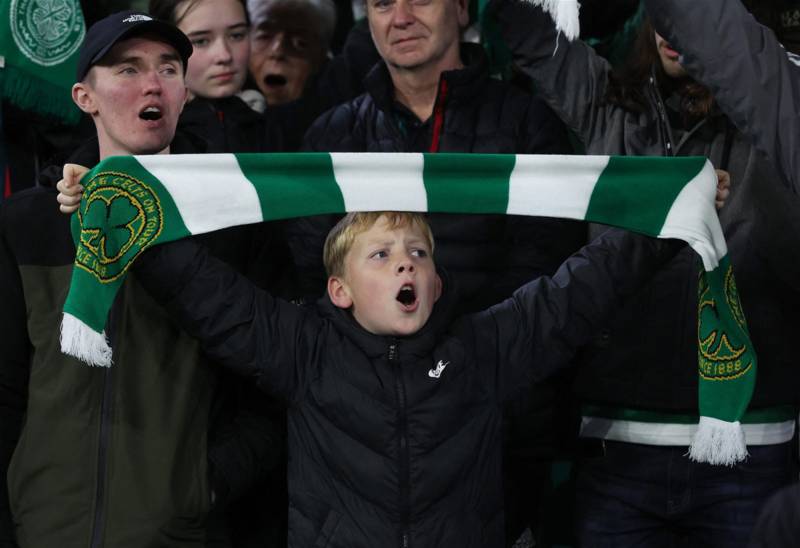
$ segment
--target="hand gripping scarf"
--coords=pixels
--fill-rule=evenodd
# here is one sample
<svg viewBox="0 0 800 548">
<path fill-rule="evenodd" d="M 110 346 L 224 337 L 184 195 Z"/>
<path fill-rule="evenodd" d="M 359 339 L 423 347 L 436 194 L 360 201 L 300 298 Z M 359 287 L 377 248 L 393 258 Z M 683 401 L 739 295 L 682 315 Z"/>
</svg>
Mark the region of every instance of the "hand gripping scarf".
<svg viewBox="0 0 800 548">
<path fill-rule="evenodd" d="M 83 178 L 84 195 L 72 226 L 77 247 L 70 291 L 64 309 L 61 350 L 91 365 L 110 366 L 112 353 L 103 333 L 110 307 L 131 263 L 151 245 L 238 225 L 317 214 L 389 210 L 542 216 L 575 219 L 621 227 L 654 237 L 684 239 L 702 259 L 698 299 L 699 427 L 689 453 L 693 459 L 714 464 L 734 464 L 747 456 L 740 420 L 747 407 L 755 384 L 756 358 L 748 334 L 715 205 L 717 175 L 705 158 L 617 157 L 595 156 L 441 154 L 247 154 L 167 155 L 114 157 L 104 160 Z"/>
</svg>

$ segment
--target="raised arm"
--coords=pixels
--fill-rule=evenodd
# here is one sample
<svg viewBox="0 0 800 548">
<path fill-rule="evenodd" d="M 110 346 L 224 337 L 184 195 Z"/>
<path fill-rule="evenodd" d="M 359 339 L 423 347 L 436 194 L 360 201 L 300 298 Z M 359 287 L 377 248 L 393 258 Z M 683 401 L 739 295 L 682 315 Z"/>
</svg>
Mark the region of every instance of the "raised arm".
<svg viewBox="0 0 800 548">
<path fill-rule="evenodd" d="M 675 240 L 658 240 L 612 228 L 565 261 L 554 276 L 540 278 L 523 286 L 508 300 L 472 317 L 476 353 L 489 352 L 485 360 L 496 366 L 486 369 L 502 400 L 507 401 L 524 395 L 532 382 L 544 379 L 569 365 L 577 350 L 589 341 L 626 299 L 634 295 L 685 243 Z"/>
<path fill-rule="evenodd" d="M 587 146 L 592 141 L 601 138 L 606 131 L 609 113 L 605 100 L 610 65 L 589 46 L 581 41 L 568 42 L 563 35 L 558 35 L 551 17 L 540 8 L 520 0 L 492 0 L 487 9 L 487 15 L 496 19 L 500 26 L 504 40 L 512 53 L 515 64 L 534 81 L 536 93 L 541 96 L 570 129 L 576 132 Z"/>
<path fill-rule="evenodd" d="M 721 108 L 740 130 L 751 138 L 756 146 L 776 163 L 785 181 L 795 193 L 800 193 L 800 57 L 786 52 L 771 30 L 759 24 L 747 11 L 739 0 L 645 0 L 646 7 L 656 29 L 664 37 L 682 54 L 681 63 L 692 76 L 710 88 Z"/>
<path fill-rule="evenodd" d="M 274 298 L 223 263 L 209 256 L 205 248 L 187 239 L 154 247 L 139 258 L 133 272 L 145 287 L 169 312 L 188 333 L 198 339 L 207 355 L 221 364 L 254 381 L 262 389 L 290 401 L 299 400 L 304 389 L 313 378 L 312 361 L 317 351 L 317 341 L 323 338 L 321 322 L 308 310 Z"/>
</svg>

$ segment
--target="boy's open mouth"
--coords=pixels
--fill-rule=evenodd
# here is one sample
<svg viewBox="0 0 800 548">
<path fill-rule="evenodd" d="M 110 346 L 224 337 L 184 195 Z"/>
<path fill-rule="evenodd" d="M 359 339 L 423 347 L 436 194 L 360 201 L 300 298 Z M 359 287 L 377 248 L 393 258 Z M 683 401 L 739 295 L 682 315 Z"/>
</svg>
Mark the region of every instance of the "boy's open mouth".
<svg viewBox="0 0 800 548">
<path fill-rule="evenodd" d="M 281 87 L 287 85 L 287 79 L 285 76 L 277 74 L 269 74 L 264 78 L 264 82 L 265 82 L 267 86 L 274 87 Z"/>
<path fill-rule="evenodd" d="M 411 305 L 416 302 L 416 295 L 413 285 L 407 284 L 401 288 L 396 297 L 396 300 L 402 304 L 407 307 Z"/>
<path fill-rule="evenodd" d="M 162 119 L 162 114 L 161 110 L 157 107 L 148 107 L 139 113 L 139 117 L 144 120 L 151 121 L 156 121 Z"/>
</svg>

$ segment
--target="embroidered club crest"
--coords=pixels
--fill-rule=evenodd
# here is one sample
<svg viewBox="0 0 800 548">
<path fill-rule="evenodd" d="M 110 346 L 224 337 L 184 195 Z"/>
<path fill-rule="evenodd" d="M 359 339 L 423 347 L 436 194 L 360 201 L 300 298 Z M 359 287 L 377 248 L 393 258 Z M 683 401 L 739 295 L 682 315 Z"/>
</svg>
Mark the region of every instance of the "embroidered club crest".
<svg viewBox="0 0 800 548">
<path fill-rule="evenodd" d="M 132 261 L 160 235 L 163 224 L 163 213 L 159 199 L 149 188 L 136 179 L 122 173 L 102 172 L 91 178 L 85 186 L 85 193 L 91 197 L 79 208 L 78 216 L 81 226 L 79 245 L 76 251 L 76 266 L 92 274 L 102 283 L 112 282 L 125 273 Z"/>
<path fill-rule="evenodd" d="M 83 41 L 85 33 L 85 26 L 81 12 L 76 2 L 65 0 L 11 0 L 10 13 L 10 26 L 13 39 L 19 51 L 31 61 L 42 66 L 54 66 L 64 61 L 77 51 Z"/>
<path fill-rule="evenodd" d="M 700 376 L 707 380 L 733 380 L 746 374 L 753 364 L 745 342 L 736 340 L 736 334 L 722 331 L 719 327 L 712 329 L 711 325 L 722 326 L 721 322 L 715 321 L 719 315 L 717 302 L 704 276 L 700 275 L 698 291 L 698 329 Z M 734 278 L 732 268 L 728 265 L 724 277 L 724 297 L 736 323 L 746 333 L 746 324 Z"/>
</svg>

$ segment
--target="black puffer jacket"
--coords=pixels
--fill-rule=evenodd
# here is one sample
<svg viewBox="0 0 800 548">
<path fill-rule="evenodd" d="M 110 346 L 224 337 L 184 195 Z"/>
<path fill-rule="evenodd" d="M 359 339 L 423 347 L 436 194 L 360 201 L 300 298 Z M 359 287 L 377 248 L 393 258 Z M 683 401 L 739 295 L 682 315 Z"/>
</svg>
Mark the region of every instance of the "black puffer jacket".
<svg viewBox="0 0 800 548">
<path fill-rule="evenodd" d="M 439 152 L 567 154 L 571 149 L 563 126 L 543 103 L 517 88 L 489 77 L 487 61 L 480 46 L 462 44 L 465 69 L 442 73 L 434 114 L 423 123 L 394 99 L 394 89 L 385 63 L 378 64 L 366 78 L 367 93 L 328 112 L 318 119 L 306 135 L 305 148 L 310 151 L 347 152 Z M 462 298 L 461 310 L 467 312 L 479 310 L 506 298 L 519 286 L 538 275 L 552 274 L 562 261 L 585 242 L 585 229 L 582 224 L 566 221 L 507 216 L 435 214 L 428 216 L 437 242 L 436 259 L 452 276 Z M 320 271 L 323 241 L 336 218 L 295 221 L 292 234 L 298 269 L 307 276 L 304 291 L 318 296 L 324 286 L 324 273 Z"/>
<path fill-rule="evenodd" d="M 208 150 L 212 152 L 274 152 L 282 150 L 284 146 L 281 128 L 270 122 L 261 114 L 253 110 L 237 96 L 218 99 L 211 99 L 196 97 L 186 104 L 178 122 L 178 130 L 203 137 L 208 142 Z"/>
<path fill-rule="evenodd" d="M 416 334 L 401 338 L 373 335 L 358 325 L 350 313 L 323 299 L 317 306 L 297 307 L 261 292 L 188 241 L 156 247 L 141 258 L 135 275 L 189 332 L 201 340 L 208 355 L 289 401 L 289 545 L 294 548 L 324 546 L 332 548 L 427 547 L 493 548 L 503 546 L 501 427 L 503 403 L 525 394 L 533 380 L 541 380 L 568 364 L 571 356 L 619 302 L 641 285 L 676 248 L 678 242 L 663 242 L 615 230 L 569 259 L 552 278 L 540 278 L 520 288 L 510 299 L 487 310 L 454 321 L 452 296 L 446 289 L 425 326 Z"/>
</svg>

